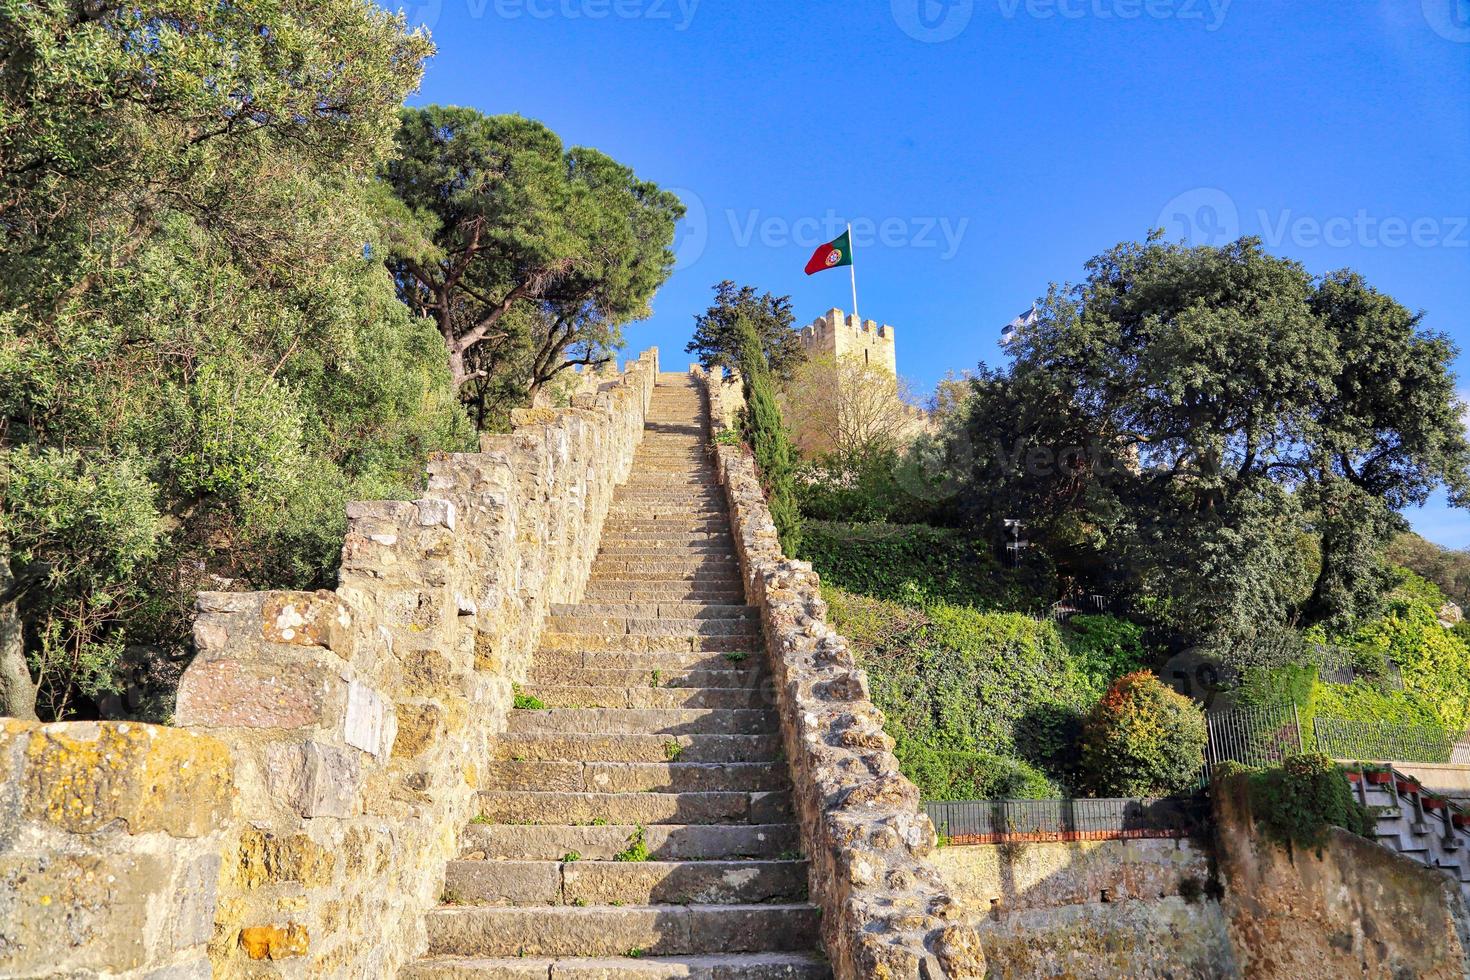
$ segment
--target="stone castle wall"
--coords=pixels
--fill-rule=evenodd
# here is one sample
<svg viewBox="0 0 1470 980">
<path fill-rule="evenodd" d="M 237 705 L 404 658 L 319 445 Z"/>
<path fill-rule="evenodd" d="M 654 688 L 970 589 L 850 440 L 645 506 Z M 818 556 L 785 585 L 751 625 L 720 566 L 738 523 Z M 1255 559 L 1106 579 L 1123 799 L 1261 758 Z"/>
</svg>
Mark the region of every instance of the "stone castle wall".
<svg viewBox="0 0 1470 980">
<path fill-rule="evenodd" d="M 742 402 L 738 383 L 724 383 L 696 366 L 691 369 L 706 393 L 718 475 L 725 492 L 748 601 L 760 608 L 785 750 L 791 769 L 794 805 L 810 867 L 810 895 L 822 912 L 823 940 L 837 980 L 929 980 L 985 977 L 986 965 L 972 909 L 955 899 L 936 869 L 924 860 L 938 843 L 933 825 L 920 807 L 917 787 L 900 773 L 891 738 L 883 730 L 883 715 L 870 700 L 866 673 L 858 667 L 846 641 L 827 626 L 817 577 L 809 564 L 784 557 L 752 460 L 742 447 L 721 439 Z"/>
<path fill-rule="evenodd" d="M 886 368 L 891 373 L 897 376 L 894 328 L 871 320 L 859 321 L 856 316 L 849 316 L 839 309 L 833 308 L 809 325 L 799 329 L 798 334 L 803 347 L 811 355 L 831 355 L 839 359 L 851 354 L 864 357 L 865 362 Z"/>
<path fill-rule="evenodd" d="M 549 605 L 580 597 L 614 489 L 630 469 L 658 372 L 657 351 L 649 351 L 616 378 L 574 395 L 572 408 L 518 411 L 512 434 L 486 437 L 478 454 L 442 455 L 432 461 L 424 500 L 351 504 L 339 586 L 333 593 L 201 593 L 195 632 L 198 656 L 183 677 L 174 728 L 114 723 L 33 724 L 7 721 L 0 730 L 0 977 L 111 976 L 172 980 L 199 977 L 386 977 L 423 949 L 423 914 L 439 897 L 445 867 L 519 680 L 523 680 Z"/>
</svg>

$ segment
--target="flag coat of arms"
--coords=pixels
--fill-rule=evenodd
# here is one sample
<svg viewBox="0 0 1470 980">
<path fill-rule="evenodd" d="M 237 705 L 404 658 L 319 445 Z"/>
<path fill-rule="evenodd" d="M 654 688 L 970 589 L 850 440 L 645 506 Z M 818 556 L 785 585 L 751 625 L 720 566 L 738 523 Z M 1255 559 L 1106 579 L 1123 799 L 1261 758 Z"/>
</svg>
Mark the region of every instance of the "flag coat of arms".
<svg viewBox="0 0 1470 980">
<path fill-rule="evenodd" d="M 851 232 L 847 231 L 833 241 L 818 247 L 807 264 L 805 270 L 806 274 L 810 275 L 829 269 L 853 265 L 853 260 L 850 239 Z"/>
</svg>

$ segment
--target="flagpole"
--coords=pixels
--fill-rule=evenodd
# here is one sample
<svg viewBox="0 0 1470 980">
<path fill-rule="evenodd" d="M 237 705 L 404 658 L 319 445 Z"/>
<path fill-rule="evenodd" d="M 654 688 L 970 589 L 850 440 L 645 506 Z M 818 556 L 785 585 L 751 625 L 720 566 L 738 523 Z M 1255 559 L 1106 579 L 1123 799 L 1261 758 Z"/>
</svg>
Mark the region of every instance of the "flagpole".
<svg viewBox="0 0 1470 980">
<path fill-rule="evenodd" d="M 853 316 L 857 320 L 859 329 L 862 323 L 858 310 L 858 305 L 855 272 L 855 248 L 852 244 L 852 230 L 850 222 L 847 225 L 849 248 L 851 252 L 849 266 L 851 276 L 853 305 Z"/>
</svg>

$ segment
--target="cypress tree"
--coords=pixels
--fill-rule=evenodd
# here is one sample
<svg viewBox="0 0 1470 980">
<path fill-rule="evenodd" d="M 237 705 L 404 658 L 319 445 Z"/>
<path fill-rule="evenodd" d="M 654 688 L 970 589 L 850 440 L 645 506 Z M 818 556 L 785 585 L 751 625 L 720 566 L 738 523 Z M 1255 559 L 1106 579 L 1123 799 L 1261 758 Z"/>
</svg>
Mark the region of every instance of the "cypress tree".
<svg viewBox="0 0 1470 980">
<path fill-rule="evenodd" d="M 752 324 L 742 318 L 739 326 L 741 342 L 740 364 L 745 402 L 742 424 L 744 441 L 751 447 L 783 551 L 788 556 L 795 556 L 801 540 L 800 518 L 794 486 L 795 454 L 776 399 L 771 373 L 758 333 Z"/>
</svg>

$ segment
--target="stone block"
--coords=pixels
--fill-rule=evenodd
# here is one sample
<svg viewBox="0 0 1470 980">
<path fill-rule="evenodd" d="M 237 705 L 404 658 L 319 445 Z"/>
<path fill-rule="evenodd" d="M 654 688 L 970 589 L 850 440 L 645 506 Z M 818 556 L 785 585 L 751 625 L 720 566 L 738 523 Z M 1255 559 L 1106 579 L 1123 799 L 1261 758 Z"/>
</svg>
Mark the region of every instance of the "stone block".
<svg viewBox="0 0 1470 980">
<path fill-rule="evenodd" d="M 386 758 L 391 748 L 392 738 L 389 730 L 389 715 L 382 697 L 374 690 L 357 680 L 353 680 L 348 687 L 343 737 L 347 744 L 369 753 L 381 759 Z"/>
<path fill-rule="evenodd" d="M 325 886 L 334 880 L 336 858 L 333 853 L 304 834 L 278 836 L 250 827 L 241 834 L 233 878 L 247 888 L 286 882 L 295 882 L 308 887 Z"/>
<path fill-rule="evenodd" d="M 309 948 L 309 935 L 305 925 L 294 924 L 255 926 L 240 930 L 239 945 L 252 960 L 278 960 L 304 955 Z"/>
<path fill-rule="evenodd" d="M 133 835 L 158 831 L 184 839 L 210 834 L 230 813 L 233 794 L 232 762 L 229 750 L 218 740 L 182 730 L 129 723 L 58 723 L 36 727 L 25 745 L 23 817 L 72 833 L 91 833 L 116 826 Z"/>
<path fill-rule="evenodd" d="M 420 526 L 428 527 L 441 526 L 450 530 L 454 530 L 457 522 L 457 509 L 452 501 L 440 499 L 428 498 L 414 502 L 417 509 L 417 521 Z"/>
<path fill-rule="evenodd" d="M 218 854 L 204 854 L 186 863 L 179 869 L 174 882 L 171 913 L 166 934 L 176 951 L 207 944 L 213 936 L 221 858 Z"/>
<path fill-rule="evenodd" d="M 303 646 L 317 646 L 331 649 L 347 660 L 351 657 L 352 634 L 350 610 L 334 592 L 321 591 L 314 593 L 275 592 L 267 594 L 262 609 L 261 635 L 267 642 Z"/>
<path fill-rule="evenodd" d="M 227 659 L 195 661 L 185 673 L 180 685 L 176 711 L 178 723 L 205 728 L 262 728 L 295 729 L 324 723 L 330 687 L 346 687 L 341 678 L 306 664 L 290 667 L 267 663 Z"/>
<path fill-rule="evenodd" d="M 346 817 L 356 814 L 363 776 L 361 758 L 354 752 L 312 741 L 302 743 L 280 742 L 268 744 L 264 754 L 266 780 L 272 797 L 285 803 L 302 817 Z"/>
</svg>

